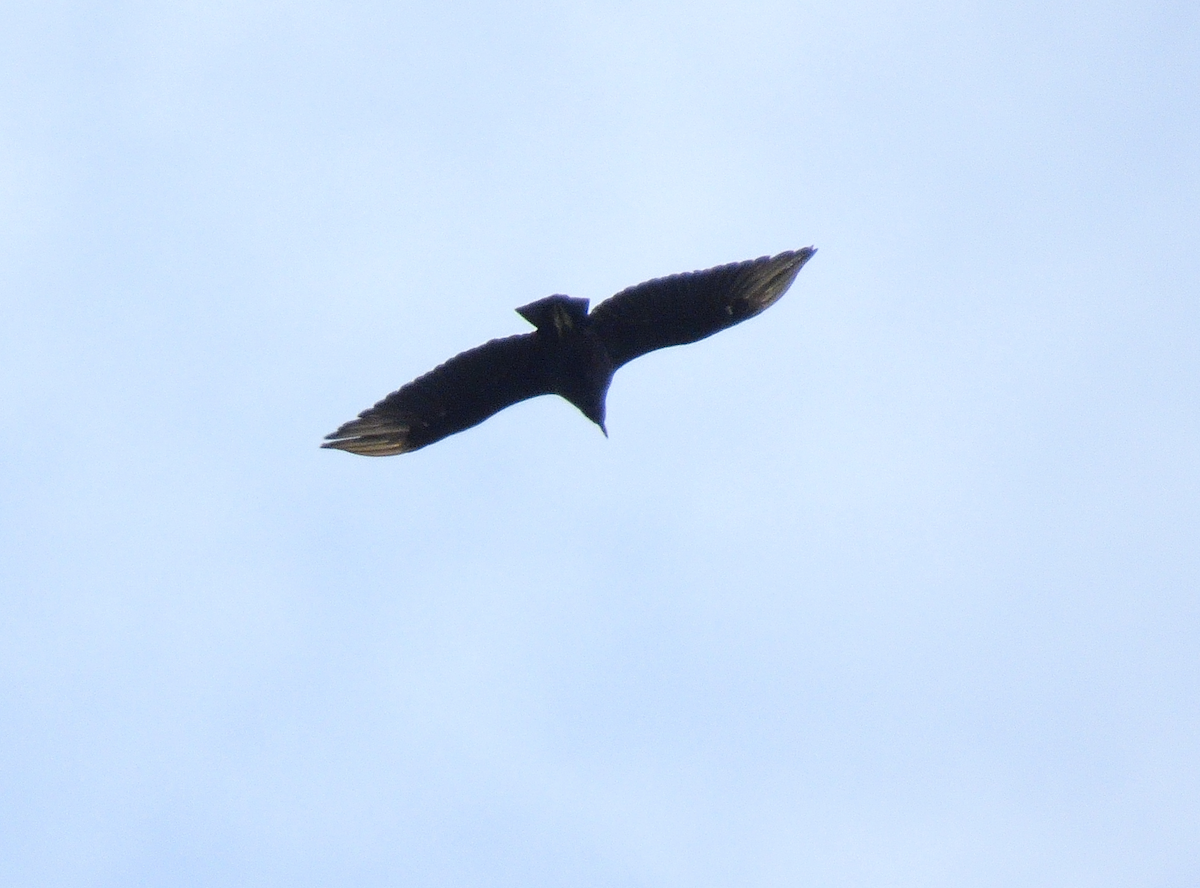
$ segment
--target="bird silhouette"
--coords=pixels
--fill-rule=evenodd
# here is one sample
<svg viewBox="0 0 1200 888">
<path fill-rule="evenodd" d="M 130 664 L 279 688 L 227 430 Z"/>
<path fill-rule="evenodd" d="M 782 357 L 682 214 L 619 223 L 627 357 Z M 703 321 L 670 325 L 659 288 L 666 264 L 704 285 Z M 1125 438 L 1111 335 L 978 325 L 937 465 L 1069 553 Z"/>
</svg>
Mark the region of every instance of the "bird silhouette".
<svg viewBox="0 0 1200 888">
<path fill-rule="evenodd" d="M 762 313 L 782 296 L 816 250 L 811 247 L 767 257 L 656 279 L 633 286 L 600 303 L 589 313 L 589 300 L 555 294 L 516 309 L 535 328 L 535 332 L 494 340 L 460 354 L 387 396 L 328 436 L 321 446 L 368 456 L 388 456 L 413 451 L 474 426 L 508 406 L 539 395 L 556 394 L 568 400 L 607 435 L 605 399 L 614 372 L 630 360 L 657 349 L 694 342 Z"/>
</svg>

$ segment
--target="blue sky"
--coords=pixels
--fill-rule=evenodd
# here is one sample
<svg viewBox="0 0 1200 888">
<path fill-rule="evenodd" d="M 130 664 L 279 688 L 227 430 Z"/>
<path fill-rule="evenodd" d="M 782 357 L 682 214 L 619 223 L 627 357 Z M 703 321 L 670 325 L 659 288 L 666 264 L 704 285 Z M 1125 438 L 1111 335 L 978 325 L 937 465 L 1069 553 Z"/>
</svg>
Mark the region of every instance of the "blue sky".
<svg viewBox="0 0 1200 888">
<path fill-rule="evenodd" d="M 49 3 L 8 6 L 0 39 L 0 251 L 5 322 L 0 330 L 0 881 L 7 885 L 600 885 L 1193 886 L 1200 877 L 1200 251 L 1200 15 L 1191 4 L 621 3 Z M 609 394 L 608 440 L 564 401 L 538 398 L 418 453 L 376 461 L 317 449 L 322 436 L 394 388 L 468 346 L 528 329 L 512 308 L 557 291 L 600 300 L 631 283 L 813 244 L 821 251 L 767 314 L 698 345 L 655 353 L 621 370 Z"/>
</svg>

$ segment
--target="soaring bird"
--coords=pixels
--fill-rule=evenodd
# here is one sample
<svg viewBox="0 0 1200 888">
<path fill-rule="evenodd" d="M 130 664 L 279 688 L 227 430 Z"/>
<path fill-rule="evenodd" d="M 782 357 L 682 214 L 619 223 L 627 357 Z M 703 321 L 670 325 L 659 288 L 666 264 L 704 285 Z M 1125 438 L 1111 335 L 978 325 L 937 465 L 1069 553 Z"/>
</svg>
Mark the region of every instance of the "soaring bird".
<svg viewBox="0 0 1200 888">
<path fill-rule="evenodd" d="M 323 446 L 368 456 L 388 456 L 413 451 L 474 426 L 508 406 L 539 395 L 556 394 L 568 400 L 607 435 L 605 398 L 614 372 L 629 361 L 656 349 L 698 341 L 763 312 L 781 297 L 816 250 L 810 247 L 767 257 L 656 279 L 626 289 L 588 311 L 589 300 L 554 294 L 515 310 L 536 328 L 534 332 L 497 339 L 460 354 L 384 398 L 327 436 Z"/>
</svg>

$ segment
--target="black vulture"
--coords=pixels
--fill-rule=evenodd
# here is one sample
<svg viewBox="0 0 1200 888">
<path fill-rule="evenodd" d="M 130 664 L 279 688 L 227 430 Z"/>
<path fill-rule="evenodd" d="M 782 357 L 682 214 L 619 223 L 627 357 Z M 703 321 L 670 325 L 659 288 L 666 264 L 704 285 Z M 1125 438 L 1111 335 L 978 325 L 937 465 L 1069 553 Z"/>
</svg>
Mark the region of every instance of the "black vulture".
<svg viewBox="0 0 1200 888">
<path fill-rule="evenodd" d="M 657 349 L 695 342 L 761 313 L 781 297 L 816 250 L 811 247 L 753 260 L 656 279 L 628 288 L 596 306 L 589 314 L 587 299 L 553 295 L 516 309 L 535 328 L 535 332 L 498 339 L 460 354 L 403 387 L 328 435 L 323 446 L 372 457 L 408 453 L 474 426 L 508 406 L 539 395 L 558 394 L 570 402 L 605 432 L 605 397 L 614 372 L 630 360 Z"/>
</svg>

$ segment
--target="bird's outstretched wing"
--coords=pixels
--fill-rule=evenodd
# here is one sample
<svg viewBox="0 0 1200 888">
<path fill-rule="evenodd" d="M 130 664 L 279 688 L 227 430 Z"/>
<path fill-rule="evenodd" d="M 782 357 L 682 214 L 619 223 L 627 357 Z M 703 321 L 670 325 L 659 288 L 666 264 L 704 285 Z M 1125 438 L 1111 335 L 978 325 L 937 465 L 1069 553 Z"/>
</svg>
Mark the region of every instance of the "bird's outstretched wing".
<svg viewBox="0 0 1200 888">
<path fill-rule="evenodd" d="M 653 350 L 697 341 L 759 314 L 779 299 L 789 287 L 801 268 L 816 251 L 810 247 L 777 255 L 653 280 L 628 288 L 596 306 L 588 317 L 616 367 Z"/>
<path fill-rule="evenodd" d="M 401 388 L 328 435 L 322 447 L 339 449 L 366 456 L 385 456 L 409 452 L 476 425 L 502 409 L 525 399 L 552 392 L 545 381 L 546 374 L 535 343 L 534 333 L 493 340 L 476 348 L 462 353 Z"/>
</svg>

